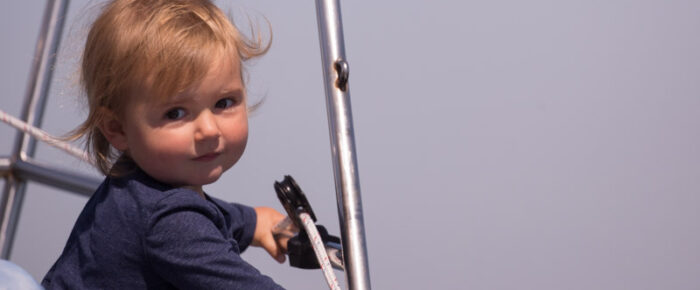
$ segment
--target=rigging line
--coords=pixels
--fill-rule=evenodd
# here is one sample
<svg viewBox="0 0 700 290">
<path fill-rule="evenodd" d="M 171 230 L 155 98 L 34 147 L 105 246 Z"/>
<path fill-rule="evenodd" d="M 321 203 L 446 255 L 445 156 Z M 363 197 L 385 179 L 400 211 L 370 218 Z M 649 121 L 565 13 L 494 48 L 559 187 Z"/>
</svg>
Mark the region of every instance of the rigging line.
<svg viewBox="0 0 700 290">
<path fill-rule="evenodd" d="M 50 135 L 46 132 L 6 113 L 0 109 L 0 120 L 5 123 L 19 130 L 29 134 L 39 140 L 59 149 L 60 149 L 89 164 L 93 164 L 90 159 L 87 153 L 79 149 L 74 147 L 70 144 Z"/>
<path fill-rule="evenodd" d="M 339 290 L 341 289 L 334 273 L 320 235 L 312 219 L 308 213 L 302 212 L 299 216 L 307 233 L 312 246 L 322 270 L 325 278 L 331 290 Z"/>
</svg>

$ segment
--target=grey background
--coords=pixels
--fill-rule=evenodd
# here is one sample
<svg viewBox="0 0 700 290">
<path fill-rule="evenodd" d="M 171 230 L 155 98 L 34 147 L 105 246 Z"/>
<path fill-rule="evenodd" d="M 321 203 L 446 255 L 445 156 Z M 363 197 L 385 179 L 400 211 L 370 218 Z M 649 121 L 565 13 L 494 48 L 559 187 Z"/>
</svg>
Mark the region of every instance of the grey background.
<svg viewBox="0 0 700 290">
<path fill-rule="evenodd" d="M 379 289 L 700 289 L 700 1 L 519 1 L 495 1 L 343 1 L 342 8 L 362 190 L 372 284 Z M 207 191 L 215 196 L 252 205 L 269 205 L 281 210 L 271 185 L 285 174 L 292 174 L 306 191 L 322 224 L 339 234 L 313 1 L 245 1 L 218 1 L 233 14 L 268 19 L 274 34 L 272 50 L 249 68 L 250 95 L 267 100 L 251 118 L 250 144 L 242 160 Z M 33 183 L 29 185 L 12 259 L 40 280 L 60 253 L 73 222 L 87 199 Z M 29 67 L 45 2 L 41 1 L 6 1 L 1 8 L 0 109 L 19 116 Z M 86 21 L 95 12 L 86 1 L 73 1 L 43 127 L 55 135 L 65 134 L 85 117 L 75 85 L 75 61 L 79 55 Z M 250 249 L 243 257 L 289 289 L 326 289 L 321 273 L 280 266 L 259 249 Z M 36 159 L 96 175 L 87 165 L 42 144 Z M 0 126 L 0 154 L 11 154 L 15 132 L 7 125 Z"/>
</svg>

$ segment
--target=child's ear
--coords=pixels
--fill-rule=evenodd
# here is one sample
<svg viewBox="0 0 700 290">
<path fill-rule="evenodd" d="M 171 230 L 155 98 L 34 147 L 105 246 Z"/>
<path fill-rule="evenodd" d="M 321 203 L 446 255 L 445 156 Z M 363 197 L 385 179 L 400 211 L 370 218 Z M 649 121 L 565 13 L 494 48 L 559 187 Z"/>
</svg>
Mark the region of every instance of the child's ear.
<svg viewBox="0 0 700 290">
<path fill-rule="evenodd" d="M 104 116 L 98 126 L 101 132 L 113 147 L 118 150 L 122 152 L 126 151 L 128 148 L 127 137 L 124 131 L 124 127 L 123 123 L 112 111 L 104 107 L 99 109 L 102 110 L 102 115 Z"/>
</svg>

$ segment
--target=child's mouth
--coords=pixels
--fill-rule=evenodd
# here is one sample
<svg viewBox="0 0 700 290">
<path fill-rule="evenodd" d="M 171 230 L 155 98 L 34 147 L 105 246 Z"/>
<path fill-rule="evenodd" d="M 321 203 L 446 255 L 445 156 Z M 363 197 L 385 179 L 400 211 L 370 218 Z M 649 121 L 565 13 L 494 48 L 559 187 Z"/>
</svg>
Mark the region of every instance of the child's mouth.
<svg viewBox="0 0 700 290">
<path fill-rule="evenodd" d="M 204 162 L 213 160 L 217 158 L 220 154 L 220 153 L 213 152 L 195 158 L 192 160 L 197 161 L 202 161 Z"/>
</svg>

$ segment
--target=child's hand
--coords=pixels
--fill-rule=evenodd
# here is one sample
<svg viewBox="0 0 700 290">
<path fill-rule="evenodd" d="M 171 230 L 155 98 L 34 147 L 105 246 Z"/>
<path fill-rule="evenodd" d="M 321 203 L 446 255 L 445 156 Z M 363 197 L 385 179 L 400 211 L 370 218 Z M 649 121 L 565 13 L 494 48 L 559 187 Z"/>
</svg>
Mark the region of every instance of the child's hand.
<svg viewBox="0 0 700 290">
<path fill-rule="evenodd" d="M 254 236 L 251 245 L 264 248 L 272 257 L 280 263 L 285 262 L 285 254 L 287 250 L 287 245 L 288 237 L 279 237 L 276 240 L 273 235 L 272 230 L 277 224 L 283 220 L 286 216 L 271 208 L 267 207 L 256 207 L 255 209 L 257 216 L 257 221 Z"/>
</svg>

